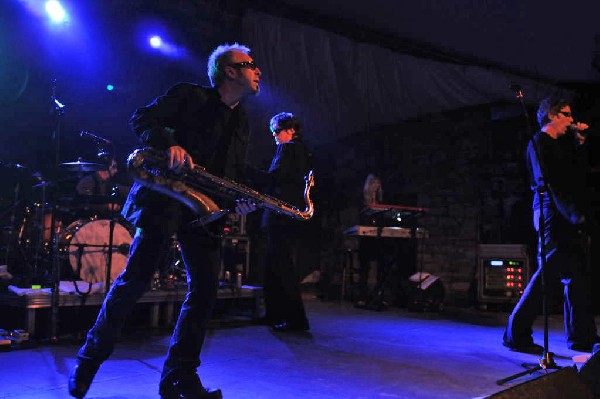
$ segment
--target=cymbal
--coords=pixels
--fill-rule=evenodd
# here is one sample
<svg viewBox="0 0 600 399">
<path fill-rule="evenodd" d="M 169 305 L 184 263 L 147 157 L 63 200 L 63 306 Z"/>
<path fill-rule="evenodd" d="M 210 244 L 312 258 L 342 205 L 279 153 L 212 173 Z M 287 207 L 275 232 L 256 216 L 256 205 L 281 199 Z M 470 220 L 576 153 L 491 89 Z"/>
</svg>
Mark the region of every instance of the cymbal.
<svg viewBox="0 0 600 399">
<path fill-rule="evenodd" d="M 0 167 L 4 168 L 11 169 L 21 170 L 28 169 L 27 167 L 21 164 L 17 163 L 4 162 L 0 161 Z"/>
<path fill-rule="evenodd" d="M 75 172 L 89 172 L 101 170 L 105 168 L 105 165 L 96 163 L 86 162 L 81 161 L 77 160 L 79 161 L 61 163 L 60 166 L 68 171 Z"/>
</svg>

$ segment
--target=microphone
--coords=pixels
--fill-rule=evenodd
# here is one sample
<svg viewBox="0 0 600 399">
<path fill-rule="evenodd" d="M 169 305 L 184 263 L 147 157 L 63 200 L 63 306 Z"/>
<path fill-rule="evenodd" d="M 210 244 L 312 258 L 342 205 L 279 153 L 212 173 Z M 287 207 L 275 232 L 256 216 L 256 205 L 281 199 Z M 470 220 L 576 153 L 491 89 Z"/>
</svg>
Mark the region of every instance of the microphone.
<svg viewBox="0 0 600 399">
<path fill-rule="evenodd" d="M 129 255 L 130 245 L 131 244 L 123 244 L 115 246 L 117 252 L 122 255 L 126 256 Z"/>
<path fill-rule="evenodd" d="M 573 133 L 577 133 L 582 136 L 587 137 L 591 132 L 592 134 L 592 130 L 586 123 L 586 128 L 582 129 L 579 128 L 579 122 L 575 121 L 573 121 L 575 122 L 567 127 L 569 131 Z"/>
<path fill-rule="evenodd" d="M 102 142 L 108 144 L 112 143 L 111 142 L 111 141 L 102 137 L 96 135 L 92 133 L 85 131 L 81 131 L 80 133 L 80 137 L 88 137 L 93 139 L 97 142 Z"/>
</svg>

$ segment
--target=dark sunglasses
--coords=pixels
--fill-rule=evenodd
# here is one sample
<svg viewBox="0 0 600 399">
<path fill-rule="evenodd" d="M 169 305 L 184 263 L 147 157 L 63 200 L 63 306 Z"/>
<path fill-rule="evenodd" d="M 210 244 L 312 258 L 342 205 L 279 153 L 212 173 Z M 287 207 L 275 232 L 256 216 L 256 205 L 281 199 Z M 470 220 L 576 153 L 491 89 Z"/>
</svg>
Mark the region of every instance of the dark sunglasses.
<svg viewBox="0 0 600 399">
<path fill-rule="evenodd" d="M 257 64 L 253 61 L 246 61 L 242 62 L 234 63 L 228 65 L 228 66 L 233 67 L 239 69 L 247 68 L 253 70 L 254 70 L 258 68 Z"/>
<path fill-rule="evenodd" d="M 570 112 L 559 111 L 559 113 L 566 117 L 572 117 L 572 113 Z"/>
<path fill-rule="evenodd" d="M 283 128 L 277 128 L 275 129 L 271 129 L 272 133 L 277 134 L 275 135 L 281 134 L 279 133 L 283 130 L 287 130 Z"/>
</svg>

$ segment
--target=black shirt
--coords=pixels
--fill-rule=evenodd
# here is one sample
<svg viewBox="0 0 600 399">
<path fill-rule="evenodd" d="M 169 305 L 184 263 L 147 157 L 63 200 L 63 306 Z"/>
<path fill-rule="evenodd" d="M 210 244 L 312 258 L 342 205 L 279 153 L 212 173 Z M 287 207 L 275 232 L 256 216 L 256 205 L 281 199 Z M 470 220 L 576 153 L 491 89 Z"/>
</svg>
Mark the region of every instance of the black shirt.
<svg viewBox="0 0 600 399">
<path fill-rule="evenodd" d="M 305 177 L 312 168 L 312 161 L 310 152 L 301 140 L 295 139 L 286 143 L 277 145 L 276 152 L 272 160 L 268 173 L 270 178 L 267 189 L 267 193 L 277 198 L 296 206 L 302 211 L 306 205 L 304 199 Z M 289 217 L 278 215 L 270 210 L 266 210 L 263 219 L 263 226 L 278 224 L 287 224 L 293 221 Z"/>
<path fill-rule="evenodd" d="M 539 196 L 536 188 L 543 183 L 547 186 L 550 194 L 547 198 L 546 207 L 551 206 L 559 212 L 567 222 L 573 223 L 586 213 L 588 209 L 587 176 L 587 145 L 581 146 L 577 144 L 572 132 L 558 139 L 554 139 L 544 132 L 538 132 L 529 143 L 527 153 L 531 187 L 534 192 L 534 209 L 539 208 Z"/>
<path fill-rule="evenodd" d="M 147 106 L 136 110 L 130 121 L 130 125 L 144 146 L 148 146 L 161 150 L 177 145 L 183 147 L 192 157 L 195 164 L 205 167 L 209 172 L 243 182 L 249 131 L 246 113 L 240 103 L 232 109 L 221 101 L 218 91 L 213 88 L 207 88 L 188 83 L 181 83 L 168 90 L 166 94 L 157 98 Z M 189 220 L 194 217 L 184 205 L 164 195 L 135 183 L 123 208 L 124 217 L 139 227 L 168 223 L 170 229 L 176 228 L 182 219 Z"/>
</svg>

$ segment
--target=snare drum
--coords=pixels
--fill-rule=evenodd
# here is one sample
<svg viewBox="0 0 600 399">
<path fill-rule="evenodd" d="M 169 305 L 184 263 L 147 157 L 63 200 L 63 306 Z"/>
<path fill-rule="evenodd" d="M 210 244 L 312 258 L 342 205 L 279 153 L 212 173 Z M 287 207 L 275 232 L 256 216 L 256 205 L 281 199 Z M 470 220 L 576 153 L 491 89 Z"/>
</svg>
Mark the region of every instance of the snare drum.
<svg viewBox="0 0 600 399">
<path fill-rule="evenodd" d="M 61 240 L 61 244 L 68 257 L 68 261 L 73 271 L 75 278 L 91 283 L 102 282 L 106 280 L 106 271 L 110 233 L 110 219 L 93 219 L 89 220 L 81 219 L 68 226 Z M 130 245 L 132 241 L 132 233 L 123 223 L 115 222 L 113 234 L 113 243 L 111 265 L 111 283 L 124 269 L 128 258 Z"/>
</svg>

